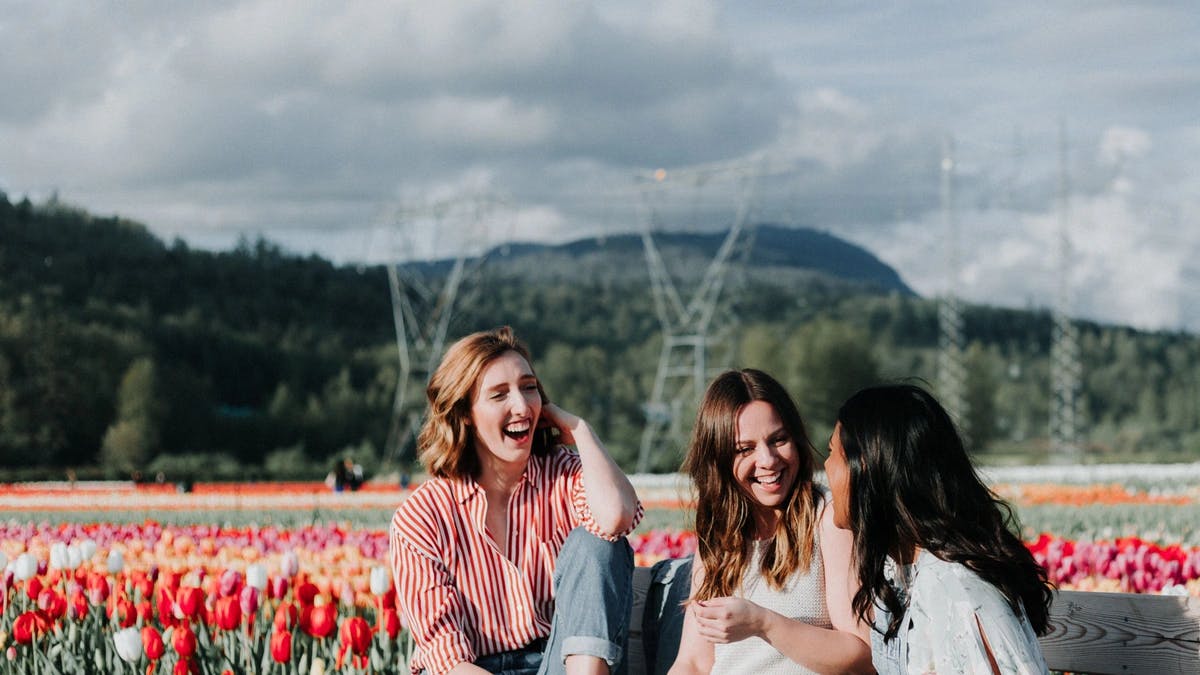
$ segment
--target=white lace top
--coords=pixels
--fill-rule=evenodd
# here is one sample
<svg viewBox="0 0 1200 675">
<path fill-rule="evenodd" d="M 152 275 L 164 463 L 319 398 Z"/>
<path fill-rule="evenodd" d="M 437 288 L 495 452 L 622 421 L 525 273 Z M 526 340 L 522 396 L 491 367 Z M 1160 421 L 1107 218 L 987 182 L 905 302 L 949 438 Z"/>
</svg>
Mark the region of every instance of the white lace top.
<svg viewBox="0 0 1200 675">
<path fill-rule="evenodd" d="M 832 628 L 825 597 L 825 578 L 817 530 L 814 534 L 813 549 L 809 571 L 794 575 L 781 590 L 772 589 L 758 572 L 765 541 L 756 541 L 745 579 L 736 595 L 787 617 L 825 628 Z M 813 672 L 790 660 L 770 644 L 758 637 L 750 637 L 735 643 L 714 645 L 714 662 L 711 671 L 714 675 L 743 673 L 757 675 L 804 675 Z"/>
<path fill-rule="evenodd" d="M 914 564 L 900 569 L 889 559 L 884 573 L 900 591 L 909 595 L 908 610 L 904 620 L 908 630 L 901 630 L 907 653 L 906 673 L 911 675 L 933 673 L 973 673 L 988 674 L 992 672 L 978 626 L 983 626 L 988 646 L 1002 674 L 1043 674 L 1048 672 L 1038 641 L 1024 612 L 1015 616 L 1001 591 L 961 564 L 946 562 L 927 552 L 922 552 Z M 881 673 L 888 670 L 877 665 Z"/>
</svg>

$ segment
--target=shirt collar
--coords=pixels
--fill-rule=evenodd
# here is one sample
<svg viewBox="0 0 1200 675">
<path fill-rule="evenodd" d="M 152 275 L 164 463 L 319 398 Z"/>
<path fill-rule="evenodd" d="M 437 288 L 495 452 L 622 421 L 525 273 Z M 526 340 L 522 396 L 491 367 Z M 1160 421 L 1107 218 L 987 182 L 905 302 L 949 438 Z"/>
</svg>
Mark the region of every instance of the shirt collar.
<svg viewBox="0 0 1200 675">
<path fill-rule="evenodd" d="M 453 481 L 452 490 L 453 497 L 459 504 L 464 504 L 482 489 L 474 477 L 467 475 L 458 480 Z M 521 481 L 532 489 L 537 490 L 541 482 L 540 479 L 544 470 L 544 464 L 548 459 L 543 456 L 531 455 Z"/>
</svg>

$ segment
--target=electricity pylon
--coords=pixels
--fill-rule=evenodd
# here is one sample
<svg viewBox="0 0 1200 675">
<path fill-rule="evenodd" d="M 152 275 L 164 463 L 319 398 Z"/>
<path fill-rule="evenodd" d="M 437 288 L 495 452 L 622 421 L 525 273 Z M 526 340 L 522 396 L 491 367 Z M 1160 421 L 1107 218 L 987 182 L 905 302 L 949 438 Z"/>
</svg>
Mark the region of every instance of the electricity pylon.
<svg viewBox="0 0 1200 675">
<path fill-rule="evenodd" d="M 637 470 L 641 474 L 649 470 L 651 453 L 665 440 L 682 438 L 681 423 L 685 403 L 699 401 L 708 376 L 707 351 L 712 341 L 709 330 L 732 258 L 747 230 L 747 221 L 756 174 L 742 164 L 671 172 L 670 179 L 690 180 L 699 189 L 717 174 L 731 174 L 738 184 L 738 204 L 732 224 L 721 245 L 686 304 L 670 273 L 654 240 L 653 230 L 661 225 L 659 212 L 649 202 L 649 194 L 664 187 L 669 174 L 661 168 L 645 181 L 643 190 L 648 213 L 641 234 L 656 312 L 661 326 L 663 342 L 650 400 L 645 404 L 646 420 L 640 446 Z"/>
<path fill-rule="evenodd" d="M 958 290 L 960 279 L 960 265 L 959 228 L 954 200 L 954 174 L 955 170 L 954 141 L 949 136 L 943 143 L 941 167 L 941 198 L 945 235 L 944 263 L 945 267 L 945 287 L 938 301 L 939 347 L 937 365 L 937 387 L 942 403 L 958 425 L 965 444 L 969 445 L 970 430 L 967 425 L 966 374 L 964 359 L 964 324 Z"/>
<path fill-rule="evenodd" d="M 396 226 L 406 237 L 409 248 L 403 260 L 397 257 L 387 267 L 393 319 L 396 335 L 399 368 L 385 456 L 397 460 L 404 468 L 416 458 L 408 449 L 414 448 L 426 408 L 425 388 L 443 350 L 457 302 L 466 290 L 473 290 L 485 259 L 489 211 L 499 202 L 492 197 L 464 197 L 401 210 L 395 217 Z M 444 279 L 439 283 L 440 274 L 422 272 L 419 266 L 410 260 L 417 233 L 426 227 L 436 239 L 449 226 L 456 226 L 463 235 Z"/>
<path fill-rule="evenodd" d="M 1070 235 L 1070 188 L 1067 164 L 1067 138 L 1066 125 L 1064 121 L 1060 125 L 1059 154 L 1057 296 L 1054 310 L 1051 352 L 1051 389 L 1050 432 L 1052 452 L 1057 458 L 1071 462 L 1079 462 L 1081 451 L 1078 431 L 1079 425 L 1079 396 L 1081 388 L 1082 372 L 1078 334 L 1070 315 L 1072 309 L 1071 272 L 1073 256 Z"/>
</svg>

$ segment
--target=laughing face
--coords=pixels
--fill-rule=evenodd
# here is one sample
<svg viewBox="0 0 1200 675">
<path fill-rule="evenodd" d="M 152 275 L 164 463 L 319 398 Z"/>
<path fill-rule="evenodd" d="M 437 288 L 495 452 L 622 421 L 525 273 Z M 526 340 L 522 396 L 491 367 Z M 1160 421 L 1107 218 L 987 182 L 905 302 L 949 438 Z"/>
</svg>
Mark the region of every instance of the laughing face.
<svg viewBox="0 0 1200 675">
<path fill-rule="evenodd" d="M 477 386 L 472 395 L 470 423 L 473 431 L 474 446 L 481 462 L 486 465 L 497 461 L 502 464 L 524 464 L 529 458 L 535 429 L 541 413 L 542 403 L 537 380 L 529 363 L 517 351 L 507 351 L 489 363 L 482 372 Z"/>
<path fill-rule="evenodd" d="M 773 405 L 764 401 L 751 401 L 739 411 L 736 422 L 736 445 L 733 463 L 733 477 L 761 508 L 766 520 L 762 523 L 770 528 L 778 518 L 778 511 L 785 503 L 797 478 L 800 466 L 799 452 Z"/>
</svg>

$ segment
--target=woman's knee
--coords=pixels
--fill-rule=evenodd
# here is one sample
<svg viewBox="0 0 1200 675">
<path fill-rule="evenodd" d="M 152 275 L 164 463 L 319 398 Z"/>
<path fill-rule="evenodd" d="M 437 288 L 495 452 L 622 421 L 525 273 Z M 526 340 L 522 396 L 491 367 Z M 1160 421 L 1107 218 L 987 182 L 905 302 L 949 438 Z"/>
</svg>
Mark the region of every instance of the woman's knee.
<svg viewBox="0 0 1200 675">
<path fill-rule="evenodd" d="M 632 574 L 633 560 L 633 552 L 626 538 L 622 536 L 615 541 L 608 541 L 588 531 L 582 527 L 577 527 L 570 532 L 558 557 L 558 565 L 577 562 L 593 567 L 628 568 Z"/>
</svg>

